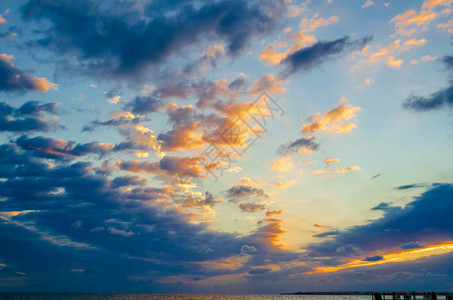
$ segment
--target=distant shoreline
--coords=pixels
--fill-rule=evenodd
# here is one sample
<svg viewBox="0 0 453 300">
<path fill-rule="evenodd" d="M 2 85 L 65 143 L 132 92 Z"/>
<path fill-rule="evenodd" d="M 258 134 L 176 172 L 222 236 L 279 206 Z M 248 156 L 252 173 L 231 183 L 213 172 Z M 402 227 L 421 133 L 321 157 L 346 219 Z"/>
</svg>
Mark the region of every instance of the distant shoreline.
<svg viewBox="0 0 453 300">
<path fill-rule="evenodd" d="M 300 292 L 285 293 L 281 293 L 278 295 L 371 295 L 374 293 L 381 293 L 390 294 L 394 292 L 399 293 L 411 293 L 414 291 L 372 291 L 374 292 L 368 291 L 362 292 L 358 291 L 354 291 L 338 292 L 334 291 L 324 292 L 302 292 L 298 291 Z M 451 292 L 447 292 L 441 291 L 438 292 L 434 291 L 437 294 L 451 294 Z M 416 293 L 431 293 L 432 291 L 416 291 Z"/>
<path fill-rule="evenodd" d="M 368 291 L 366 292 L 349 291 L 347 292 L 301 292 L 283 293 L 278 294 L 280 295 L 372 295 L 373 292 Z"/>
</svg>

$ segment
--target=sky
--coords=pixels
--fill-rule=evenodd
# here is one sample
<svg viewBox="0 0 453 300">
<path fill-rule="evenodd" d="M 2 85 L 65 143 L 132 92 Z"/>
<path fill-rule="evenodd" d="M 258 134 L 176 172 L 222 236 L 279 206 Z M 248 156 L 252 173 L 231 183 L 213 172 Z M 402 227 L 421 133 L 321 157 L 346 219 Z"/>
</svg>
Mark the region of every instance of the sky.
<svg viewBox="0 0 453 300">
<path fill-rule="evenodd" d="M 453 26 L 453 0 L 398 1 L 394 0 L 269 0 L 257 1 L 235 0 L 114 0 L 110 1 L 0 0 L 0 291 L 139 293 L 273 293 L 303 291 L 430 290 L 453 291 L 453 153 L 453 57 L 451 53 Z"/>
</svg>

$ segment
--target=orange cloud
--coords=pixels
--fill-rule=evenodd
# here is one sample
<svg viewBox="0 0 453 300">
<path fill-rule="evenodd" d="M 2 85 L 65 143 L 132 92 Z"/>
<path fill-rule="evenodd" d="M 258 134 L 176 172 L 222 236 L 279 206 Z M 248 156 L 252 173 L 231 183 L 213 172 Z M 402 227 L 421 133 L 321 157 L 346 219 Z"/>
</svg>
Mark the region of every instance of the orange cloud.
<svg viewBox="0 0 453 300">
<path fill-rule="evenodd" d="M 260 78 L 252 87 L 252 95 L 256 96 L 261 93 L 265 91 L 269 92 L 271 94 L 279 94 L 284 93 L 286 89 L 282 88 L 281 86 L 287 82 L 283 79 L 278 81 L 277 77 L 272 74 L 267 74 Z"/>
<path fill-rule="evenodd" d="M 335 158 L 328 157 L 325 161 L 326 165 L 332 165 L 332 164 L 340 162 L 340 159 L 339 158 Z"/>
<path fill-rule="evenodd" d="M 197 177 L 202 176 L 206 176 L 205 171 L 206 170 L 203 164 L 204 161 L 203 158 L 197 157 L 186 157 L 166 156 L 160 161 L 154 161 L 156 162 L 134 160 L 130 161 L 116 161 L 115 164 L 120 170 L 132 172 L 136 173 L 140 172 L 144 172 L 154 174 L 159 174 L 172 176 L 173 175 L 184 175 Z"/>
<path fill-rule="evenodd" d="M 374 5 L 375 5 L 373 1 L 369 0 L 367 0 L 362 6 L 362 8 L 366 8 L 371 6 Z"/>
<path fill-rule="evenodd" d="M 46 92 L 51 89 L 56 90 L 58 89 L 58 84 L 57 84 L 50 82 L 45 78 L 32 78 L 34 79 L 35 87 L 38 92 Z"/>
<path fill-rule="evenodd" d="M 243 177 L 239 182 L 241 185 L 256 186 L 264 185 L 265 183 L 258 181 L 254 181 L 249 177 Z"/>
<path fill-rule="evenodd" d="M 261 241 L 270 246 L 279 249 L 283 249 L 284 247 L 280 242 L 280 236 L 286 232 L 281 225 L 281 220 L 276 219 L 272 218 L 269 218 L 259 222 L 265 225 L 257 229 L 255 235 L 259 241 Z"/>
<path fill-rule="evenodd" d="M 431 61 L 436 59 L 438 57 L 434 56 L 427 55 L 422 57 L 422 61 L 425 62 Z"/>
<path fill-rule="evenodd" d="M 369 52 L 369 45 L 365 49 L 360 52 L 363 54 L 369 54 L 368 58 L 362 60 L 352 68 L 353 70 L 357 68 L 366 63 L 371 64 L 375 64 L 385 60 L 387 58 L 386 62 L 389 66 L 398 68 L 402 65 L 403 61 L 400 59 L 397 60 L 392 54 L 396 52 L 408 51 L 415 46 L 420 46 L 426 43 L 426 39 L 410 39 L 402 44 L 400 39 L 394 41 L 386 47 L 383 47 L 376 52 Z M 402 34 L 410 35 L 409 31 Z M 369 84 L 366 81 L 365 84 Z"/>
<path fill-rule="evenodd" d="M 27 80 L 31 83 L 29 83 L 32 87 L 29 88 L 39 92 L 46 92 L 50 89 L 52 89 L 57 90 L 58 88 L 58 84 L 57 84 L 50 82 L 45 78 L 44 77 L 40 78 L 30 76 L 27 72 L 20 71 L 16 69 L 16 72 L 14 80 L 20 80 L 22 76 L 23 77 L 27 77 Z M 12 55 L 2 54 L 0 54 L 0 60 L 1 60 L 10 65 L 11 68 L 16 68 L 16 67 L 13 62 L 14 58 Z"/>
<path fill-rule="evenodd" d="M 215 269 L 219 269 L 236 270 L 242 267 L 251 257 L 250 255 L 246 255 L 242 256 L 235 256 L 223 259 L 211 261 L 194 262 L 194 264 L 196 264 L 209 268 Z"/>
<path fill-rule="evenodd" d="M 374 79 L 370 78 L 366 78 L 364 82 L 364 84 L 368 85 L 374 82 Z"/>
<path fill-rule="evenodd" d="M 426 0 L 422 5 L 422 9 L 431 9 L 437 6 L 450 6 L 453 2 L 453 0 Z"/>
<path fill-rule="evenodd" d="M 369 63 L 375 63 L 379 61 L 382 57 L 387 55 L 394 51 L 396 49 L 400 47 L 400 40 L 396 40 L 387 47 L 381 48 L 378 52 L 371 54 L 368 60 Z"/>
<path fill-rule="evenodd" d="M 282 182 L 284 183 L 277 182 L 275 186 L 276 189 L 280 189 L 288 187 L 292 185 L 296 182 L 294 178 L 293 180 L 292 180 L 288 182 Z"/>
<path fill-rule="evenodd" d="M 365 261 L 362 259 L 351 259 L 348 263 L 333 267 L 329 266 L 317 267 L 311 272 L 308 274 L 315 273 L 328 273 L 335 272 L 346 269 L 371 266 L 384 264 L 391 263 L 404 262 L 416 260 L 436 255 L 440 255 L 449 253 L 453 251 L 453 241 L 447 241 L 442 243 L 438 244 L 429 245 L 421 249 L 415 249 L 392 252 L 384 253 L 386 254 L 376 253 L 383 257 L 383 259 L 378 261 Z"/>
<path fill-rule="evenodd" d="M 437 26 L 437 27 L 443 29 L 441 30 L 446 30 L 450 33 L 453 33 L 453 19 L 452 19 L 447 22 L 449 23 L 439 24 Z"/>
<path fill-rule="evenodd" d="M 246 212 L 250 212 L 248 213 L 254 212 L 261 211 L 266 209 L 266 205 L 261 203 L 239 203 L 238 207 L 243 211 Z"/>
<path fill-rule="evenodd" d="M 360 170 L 360 167 L 355 165 L 353 166 L 349 166 L 338 169 L 322 170 L 316 170 L 311 173 L 315 175 L 325 174 L 329 174 L 333 173 L 340 174 L 349 172 L 357 170 Z"/>
<path fill-rule="evenodd" d="M 316 42 L 316 40 L 312 32 L 318 28 L 323 26 L 327 26 L 338 21 L 340 19 L 336 16 L 333 16 L 327 19 L 322 18 L 318 18 L 316 13 L 313 18 L 309 19 L 304 17 L 299 24 L 300 30 L 288 36 L 288 41 L 292 43 L 285 51 L 278 52 L 277 48 L 278 49 L 288 46 L 288 42 L 283 42 L 275 41 L 267 46 L 264 50 L 260 52 L 260 56 L 259 59 L 267 62 L 272 65 L 277 65 L 289 55 L 303 48 Z"/>
<path fill-rule="evenodd" d="M 404 13 L 396 16 L 389 22 L 393 22 L 395 23 L 395 27 L 401 27 L 408 26 L 414 24 L 418 26 L 420 26 L 428 23 L 436 17 L 436 13 L 428 10 L 423 10 L 418 13 L 413 9 L 408 11 Z"/>
<path fill-rule="evenodd" d="M 209 49 L 207 50 L 206 55 L 210 57 L 215 57 L 219 55 L 224 56 L 225 54 L 225 46 L 224 44 L 220 44 L 218 45 L 214 45 Z"/>
<path fill-rule="evenodd" d="M 357 126 L 355 123 L 347 123 L 345 122 L 355 117 L 355 112 L 362 110 L 360 107 L 354 107 L 348 104 L 344 104 L 345 98 L 341 98 L 340 101 L 340 106 L 325 113 L 318 113 L 313 115 L 308 119 L 311 123 L 307 125 L 303 125 L 301 131 L 304 133 L 313 133 L 319 131 L 326 131 L 338 133 L 345 133 L 350 131 Z"/>
<path fill-rule="evenodd" d="M 405 51 L 409 50 L 412 46 L 416 46 L 423 45 L 426 41 L 426 39 L 418 39 L 420 40 L 415 39 L 411 39 L 407 41 L 403 44 L 401 51 Z"/>
<path fill-rule="evenodd" d="M 403 62 L 401 59 L 395 59 L 395 57 L 393 56 L 389 56 L 387 60 L 387 64 L 392 67 L 397 68 L 401 67 L 401 66 Z"/>
<path fill-rule="evenodd" d="M 138 147 L 143 149 L 152 150 L 159 156 L 163 156 L 166 154 L 162 152 L 161 146 L 161 142 L 157 138 L 157 134 L 150 129 L 142 125 L 128 124 L 123 124 L 118 126 L 118 131 L 130 141 L 134 143 Z M 116 117 L 129 119 L 133 119 L 136 117 L 134 115 L 126 112 L 116 112 L 113 113 Z"/>
<path fill-rule="evenodd" d="M 449 6 L 452 4 L 453 0 L 428 0 L 423 3 L 421 8 L 418 14 L 414 8 L 405 12 L 394 17 L 390 22 L 395 23 L 395 27 L 399 28 L 404 27 L 412 26 L 413 25 L 420 26 L 428 24 L 435 18 L 436 18 L 437 14 L 434 10 L 437 6 Z M 412 34 L 416 30 L 412 30 L 408 32 L 403 30 L 404 31 L 396 31 L 399 33 L 408 33 Z"/>
<path fill-rule="evenodd" d="M 280 172 L 287 172 L 293 168 L 293 161 L 292 161 L 290 156 L 287 156 L 280 159 L 276 160 L 271 164 L 270 168 L 273 170 Z"/>
<path fill-rule="evenodd" d="M 266 214 L 267 217 L 271 217 L 275 216 L 280 215 L 282 214 L 283 210 L 274 210 L 272 211 L 267 211 Z"/>
</svg>

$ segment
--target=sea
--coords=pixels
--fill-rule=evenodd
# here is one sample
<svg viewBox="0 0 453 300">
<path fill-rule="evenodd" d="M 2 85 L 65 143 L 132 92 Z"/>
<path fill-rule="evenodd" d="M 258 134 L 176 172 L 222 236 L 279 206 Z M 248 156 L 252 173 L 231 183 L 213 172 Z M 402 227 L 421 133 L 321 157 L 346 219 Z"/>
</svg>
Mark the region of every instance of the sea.
<svg viewBox="0 0 453 300">
<path fill-rule="evenodd" d="M 92 300 L 102 300 L 106 299 L 111 300 L 132 300 L 136 299 L 141 300 L 223 300 L 372 300 L 372 295 L 218 295 L 184 294 L 179 295 L 173 294 L 81 294 L 49 293 L 0 293 L 0 299 L 41 300 L 63 300 L 68 299 L 73 300 L 77 299 Z"/>
</svg>

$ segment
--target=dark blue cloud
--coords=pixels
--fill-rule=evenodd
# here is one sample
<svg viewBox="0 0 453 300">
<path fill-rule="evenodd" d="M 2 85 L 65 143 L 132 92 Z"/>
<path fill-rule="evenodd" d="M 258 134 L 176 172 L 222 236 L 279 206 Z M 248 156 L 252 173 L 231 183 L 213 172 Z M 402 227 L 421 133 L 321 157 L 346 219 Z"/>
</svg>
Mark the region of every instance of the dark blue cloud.
<svg viewBox="0 0 453 300">
<path fill-rule="evenodd" d="M 0 131 L 18 132 L 37 131 L 45 132 L 59 128 L 63 128 L 54 121 L 50 118 L 42 118 L 48 114 L 55 115 L 57 112 L 58 103 L 49 103 L 41 104 L 37 101 L 29 101 L 18 108 L 13 107 L 6 102 L 0 102 Z"/>
<path fill-rule="evenodd" d="M 37 91 L 42 92 L 46 90 L 41 86 L 39 81 L 35 78 L 27 71 L 21 70 L 15 66 L 11 59 L 4 56 L 0 56 L 0 91 L 11 92 Z"/>
<path fill-rule="evenodd" d="M 73 142 L 68 142 L 51 138 L 47 138 L 39 136 L 30 138 L 25 136 L 21 136 L 14 142 L 24 150 L 32 152 L 34 156 L 39 157 L 58 159 L 71 159 L 89 154 L 95 154 L 104 155 L 111 152 L 112 148 L 100 143 L 94 142 L 83 144 L 76 144 Z"/>
<path fill-rule="evenodd" d="M 379 261 L 385 259 L 382 256 L 378 255 L 376 256 L 368 256 L 362 260 L 365 261 L 372 262 L 376 261 Z"/>
<path fill-rule="evenodd" d="M 162 108 L 163 108 L 163 103 L 159 98 L 152 96 L 139 96 L 134 98 L 131 102 L 127 103 L 125 107 L 126 109 L 131 111 L 132 113 L 141 115 L 156 112 Z"/>
<path fill-rule="evenodd" d="M 328 231 L 321 233 L 313 235 L 313 237 L 318 237 L 320 238 L 334 236 L 336 235 L 340 232 L 337 230 L 330 230 L 332 231 Z"/>
<path fill-rule="evenodd" d="M 280 146 L 278 150 L 278 154 L 282 155 L 286 155 L 290 153 L 296 153 L 300 150 L 306 148 L 307 148 L 312 151 L 317 151 L 319 148 L 319 144 L 316 142 L 314 137 L 309 137 L 311 138 L 305 138 L 297 139 L 297 140 L 286 143 Z"/>
<path fill-rule="evenodd" d="M 182 263 L 226 257 L 240 253 L 242 245 L 246 244 L 258 248 L 257 242 L 249 241 L 235 235 L 208 230 L 204 224 L 195 225 L 186 221 L 184 215 L 171 208 L 154 204 L 155 199 L 164 200 L 165 190 L 141 186 L 144 180 L 134 176 L 124 176 L 110 179 L 106 172 L 98 172 L 99 168 L 88 162 L 69 163 L 62 160 L 52 167 L 35 152 L 22 152 L 12 145 L 0 145 L 0 175 L 3 179 L 0 183 L 0 196 L 2 200 L 1 212 L 16 211 L 28 211 L 21 214 L 6 218 L 1 217 L 0 252 L 2 262 L 28 274 L 28 278 L 46 286 L 55 272 L 72 277 L 72 272 L 88 276 L 94 274 L 111 277 L 108 273 L 113 271 L 108 265 L 113 263 L 120 270 L 115 273 L 115 280 L 127 280 L 128 276 L 139 274 L 145 275 L 148 270 L 154 270 L 155 276 L 159 276 L 198 271 L 200 266 Z M 38 261 L 31 263 L 25 256 L 30 255 L 27 249 L 34 249 L 32 255 Z M 126 185 L 133 188 L 126 193 L 121 187 Z M 213 201 L 213 195 L 207 194 L 206 201 Z M 72 286 L 69 284 L 62 284 L 61 290 Z M 46 273 L 43 279 L 39 276 L 42 272 Z M 22 250 L 10 251 L 16 247 Z M 42 267 L 48 263 L 53 266 Z M 109 290 L 114 286 L 109 285 Z"/>
<path fill-rule="evenodd" d="M 401 208 L 397 206 L 392 206 L 392 203 L 383 202 L 381 203 L 380 203 L 376 206 L 370 209 L 375 210 L 379 210 L 387 212 L 388 211 L 397 210 Z"/>
<path fill-rule="evenodd" d="M 20 115 L 33 116 L 39 116 L 44 114 L 47 113 L 55 115 L 59 114 L 58 113 L 58 109 L 57 109 L 59 105 L 58 103 L 46 103 L 42 104 L 38 101 L 36 101 L 32 100 L 25 103 L 20 107 L 16 110 L 16 114 Z"/>
<path fill-rule="evenodd" d="M 351 41 L 349 35 L 336 40 L 330 41 L 319 41 L 313 45 L 299 50 L 287 56 L 280 64 L 285 67 L 283 74 L 284 76 L 288 76 L 297 72 L 304 72 L 309 71 L 315 67 L 325 62 L 337 58 L 345 49 L 358 50 L 362 48 L 371 41 L 372 37 L 370 36 L 357 40 Z"/>
<path fill-rule="evenodd" d="M 251 186 L 241 185 L 237 185 L 239 186 L 234 186 L 224 192 L 226 193 L 226 197 L 230 199 L 230 201 L 235 202 L 241 199 L 252 197 L 253 198 L 268 198 L 269 196 L 265 193 L 263 189 L 255 188 Z"/>
<path fill-rule="evenodd" d="M 157 65 L 166 61 L 173 55 L 182 51 L 189 45 L 208 39 L 226 42 L 227 53 L 231 56 L 236 56 L 245 48 L 252 37 L 270 32 L 278 27 L 278 17 L 283 11 L 283 1 L 269 1 L 257 3 L 240 0 L 228 0 L 198 3 L 194 1 L 175 1 L 179 4 L 173 6 L 156 4 L 152 1 L 148 2 L 126 1 L 105 4 L 89 0 L 70 2 L 31 0 L 24 7 L 24 19 L 29 20 L 51 21 L 48 23 L 42 22 L 39 30 L 42 37 L 29 43 L 30 46 L 37 46 L 52 49 L 59 54 L 79 53 L 79 66 L 96 76 L 122 78 L 134 76 L 137 80 L 150 65 Z M 79 26 L 74 24 L 84 24 Z M 273 17 L 268 16 L 272 13 Z"/>
<path fill-rule="evenodd" d="M 406 99 L 403 103 L 403 108 L 415 111 L 425 111 L 439 109 L 444 107 L 451 108 L 453 107 L 453 81 L 450 79 L 450 85 L 447 87 L 431 94 L 432 95 L 426 96 L 411 96 Z M 441 61 L 444 63 L 447 71 L 451 74 L 453 74 L 453 56 L 444 56 Z"/>
<path fill-rule="evenodd" d="M 355 256 L 362 251 L 374 251 L 383 249 L 400 247 L 401 244 L 412 242 L 415 240 L 425 243 L 432 243 L 441 242 L 453 238 L 453 224 L 449 221 L 450 217 L 450 213 L 453 209 L 453 184 L 433 184 L 429 189 L 409 203 L 404 208 L 398 207 L 392 207 L 386 203 L 381 203 L 376 209 L 384 210 L 384 216 L 365 225 L 355 226 L 343 231 L 339 232 L 333 239 L 319 243 L 310 245 L 308 248 L 312 255 L 317 256 Z M 336 250 L 343 247 L 344 251 L 338 252 Z"/>
<path fill-rule="evenodd" d="M 401 244 L 399 247 L 402 249 L 413 249 L 424 248 L 424 245 L 421 244 L 417 242 L 406 242 L 408 243 Z"/>
<path fill-rule="evenodd" d="M 135 186 L 140 185 L 140 186 L 145 184 L 146 180 L 141 178 L 139 177 L 141 176 L 119 176 L 121 177 L 117 177 L 112 180 L 111 184 L 113 188 L 116 188 L 124 186 L 131 186 L 131 185 Z"/>
<path fill-rule="evenodd" d="M 412 96 L 406 99 L 403 104 L 403 108 L 412 110 L 417 111 L 424 111 L 438 109 L 444 107 L 453 107 L 453 85 L 446 88 L 433 93 L 429 96 L 423 97 L 425 96 Z"/>
<path fill-rule="evenodd" d="M 397 187 L 396 188 L 396 189 L 401 190 L 411 189 L 413 188 L 426 187 L 426 184 L 412 184 L 408 185 L 405 185 Z"/>
<path fill-rule="evenodd" d="M 206 224 L 193 224 L 187 220 L 187 215 L 164 204 L 170 200 L 164 188 L 144 187 L 142 179 L 137 176 L 119 176 L 111 178 L 112 172 L 104 171 L 105 166 L 98 167 L 90 162 L 59 161 L 52 158 L 42 158 L 40 154 L 32 151 L 24 151 L 13 144 L 0 145 L 0 196 L 2 200 L 0 223 L 0 256 L 10 272 L 5 271 L 4 280 L 9 280 L 15 271 L 25 273 L 21 291 L 80 291 L 103 292 L 154 292 L 175 291 L 171 282 L 157 282 L 180 275 L 194 281 L 216 276 L 248 273 L 251 277 L 262 276 L 272 271 L 264 265 L 297 259 L 298 255 L 275 247 L 269 242 L 283 232 L 279 220 L 269 219 L 258 223 L 257 229 L 249 235 L 242 236 L 210 230 Z M 243 265 L 237 270 L 203 268 L 198 262 L 244 256 L 248 257 Z M 206 204 L 213 204 L 215 198 L 208 191 L 204 200 Z M 2 287 L 2 291 L 14 290 L 14 286 Z M 187 291 L 188 286 L 181 285 L 181 291 Z M 21 212 L 8 216 L 5 212 Z"/>
</svg>

